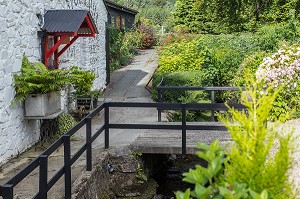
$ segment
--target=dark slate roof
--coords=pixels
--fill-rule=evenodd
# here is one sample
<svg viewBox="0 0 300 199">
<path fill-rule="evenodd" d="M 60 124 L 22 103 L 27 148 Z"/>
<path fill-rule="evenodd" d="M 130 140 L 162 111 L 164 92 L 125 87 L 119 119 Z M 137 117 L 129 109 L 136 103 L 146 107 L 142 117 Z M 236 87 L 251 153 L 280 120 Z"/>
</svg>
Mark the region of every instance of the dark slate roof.
<svg viewBox="0 0 300 199">
<path fill-rule="evenodd" d="M 87 10 L 49 10 L 45 13 L 44 18 L 44 24 L 42 28 L 44 30 L 49 33 L 62 32 L 67 32 L 90 33 L 89 29 L 85 29 L 79 30 L 82 23 L 87 15 L 89 16 L 95 29 L 96 33 L 98 33 L 98 31 L 89 11 Z"/>
<path fill-rule="evenodd" d="M 120 11 L 129 13 L 135 15 L 139 12 L 135 10 L 121 5 L 114 2 L 110 0 L 104 0 L 105 5 L 108 7 L 116 9 Z"/>
</svg>

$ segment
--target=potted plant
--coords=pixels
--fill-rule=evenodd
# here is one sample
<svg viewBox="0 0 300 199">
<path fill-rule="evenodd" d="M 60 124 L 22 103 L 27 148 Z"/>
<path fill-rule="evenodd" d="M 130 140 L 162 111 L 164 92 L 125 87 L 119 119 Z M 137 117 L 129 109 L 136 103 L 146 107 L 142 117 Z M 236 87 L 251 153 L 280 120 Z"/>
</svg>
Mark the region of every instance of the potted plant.
<svg viewBox="0 0 300 199">
<path fill-rule="evenodd" d="M 93 81 L 95 80 L 96 75 L 89 70 L 85 71 L 77 66 L 73 66 L 70 70 L 70 77 L 71 83 L 75 90 L 72 94 L 73 99 L 75 99 L 76 103 L 77 110 L 83 114 L 90 111 L 91 110 L 95 107 L 97 106 L 98 97 L 102 94 L 99 90 L 92 90 L 93 85 Z"/>
<path fill-rule="evenodd" d="M 68 71 L 59 69 L 53 70 L 48 70 L 45 65 L 39 62 L 31 63 L 28 59 L 24 53 L 22 61 L 21 73 L 13 76 L 16 91 L 14 103 L 19 102 L 25 101 L 25 116 L 39 116 L 43 117 L 58 112 L 61 108 L 61 102 L 60 91 L 66 87 L 70 82 L 68 75 Z"/>
</svg>

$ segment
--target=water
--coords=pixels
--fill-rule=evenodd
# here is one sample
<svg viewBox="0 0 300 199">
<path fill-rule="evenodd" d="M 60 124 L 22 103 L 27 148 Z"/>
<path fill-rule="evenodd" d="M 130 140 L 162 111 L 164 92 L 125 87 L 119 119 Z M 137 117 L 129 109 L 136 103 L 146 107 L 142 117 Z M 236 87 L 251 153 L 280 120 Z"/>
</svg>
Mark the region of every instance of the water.
<svg viewBox="0 0 300 199">
<path fill-rule="evenodd" d="M 150 169 L 150 176 L 157 182 L 159 186 L 157 190 L 157 194 L 156 198 L 160 199 L 175 198 L 175 192 L 179 190 L 184 192 L 188 188 L 193 188 L 194 185 L 189 184 L 182 181 L 183 177 L 183 173 L 187 172 L 191 168 L 195 168 L 195 165 L 198 164 L 205 165 L 205 162 L 199 158 L 195 155 L 188 155 L 184 156 L 180 155 L 152 155 L 150 159 L 151 159 L 150 164 L 149 161 L 145 161 L 147 165 Z"/>
</svg>

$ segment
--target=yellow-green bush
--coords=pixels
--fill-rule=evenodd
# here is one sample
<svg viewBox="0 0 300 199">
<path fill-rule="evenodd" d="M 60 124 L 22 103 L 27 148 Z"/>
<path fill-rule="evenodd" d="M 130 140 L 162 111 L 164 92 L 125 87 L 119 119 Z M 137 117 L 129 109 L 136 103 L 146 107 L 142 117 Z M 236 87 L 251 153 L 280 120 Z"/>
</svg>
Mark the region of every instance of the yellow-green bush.
<svg viewBox="0 0 300 199">
<path fill-rule="evenodd" d="M 196 144 L 201 150 L 196 152 L 199 157 L 208 163 L 207 167 L 196 165 L 195 169 L 190 169 L 188 173 L 184 173 L 184 181 L 194 185 L 193 189 L 188 189 L 184 192 L 176 192 L 176 199 L 188 199 L 192 198 L 205 199 L 215 198 L 222 199 L 295 199 L 297 191 L 294 186 L 289 180 L 290 170 L 293 164 L 293 154 L 296 148 L 292 132 L 286 133 L 278 132 L 276 125 L 270 126 L 266 125 L 267 119 L 272 108 L 272 104 L 281 90 L 279 89 L 271 94 L 264 93 L 261 85 L 257 84 L 253 81 L 247 81 L 247 96 L 243 96 L 243 103 L 247 108 L 248 112 L 229 109 L 230 116 L 220 117 L 230 133 L 233 140 L 226 151 L 219 147 L 219 142 L 215 141 L 209 146 L 203 143 Z M 271 91 L 270 87 L 265 91 Z"/>
<path fill-rule="evenodd" d="M 198 43 L 195 39 L 191 41 L 183 40 L 176 43 L 171 44 L 161 48 L 159 59 L 159 65 L 158 72 L 162 72 L 164 73 L 168 72 L 183 71 L 193 71 L 200 70 L 202 65 L 203 65 L 205 56 L 205 52 L 201 51 L 198 50 Z"/>
</svg>

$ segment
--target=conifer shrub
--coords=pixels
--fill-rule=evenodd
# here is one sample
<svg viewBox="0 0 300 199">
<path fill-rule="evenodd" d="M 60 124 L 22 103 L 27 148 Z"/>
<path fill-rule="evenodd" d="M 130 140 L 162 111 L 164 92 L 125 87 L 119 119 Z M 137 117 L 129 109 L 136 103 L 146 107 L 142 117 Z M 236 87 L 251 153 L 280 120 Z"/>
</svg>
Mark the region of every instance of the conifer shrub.
<svg viewBox="0 0 300 199">
<path fill-rule="evenodd" d="M 184 192 L 176 192 L 176 199 L 188 199 L 192 198 L 207 199 L 211 198 L 226 199 L 275 199 L 296 198 L 296 191 L 289 179 L 290 170 L 292 166 L 292 155 L 295 149 L 294 137 L 292 132 L 278 132 L 275 125 L 271 126 L 267 126 L 267 120 L 272 108 L 272 105 L 282 88 L 277 89 L 275 92 L 269 92 L 274 88 L 261 89 L 261 83 L 256 83 L 251 80 L 248 84 L 246 95 L 242 95 L 242 102 L 249 109 L 246 111 L 240 111 L 229 108 L 230 116 L 220 116 L 220 119 L 228 129 L 233 140 L 227 147 L 226 150 L 221 148 L 217 140 L 209 146 L 200 142 L 197 145 L 200 150 L 196 153 L 199 157 L 207 161 L 208 167 L 203 167 L 197 164 L 195 169 L 190 169 L 188 173 L 184 173 L 184 181 L 195 185 L 193 189 L 188 189 Z"/>
</svg>

